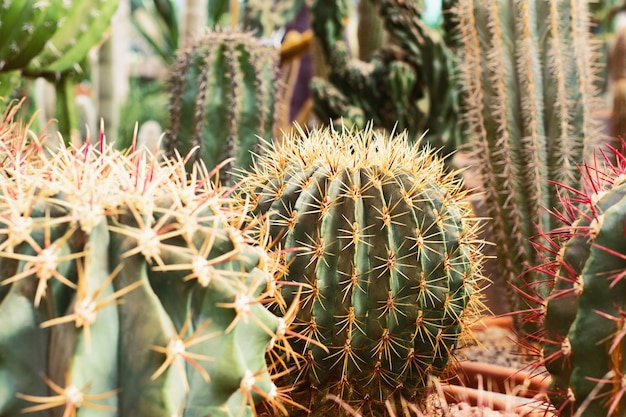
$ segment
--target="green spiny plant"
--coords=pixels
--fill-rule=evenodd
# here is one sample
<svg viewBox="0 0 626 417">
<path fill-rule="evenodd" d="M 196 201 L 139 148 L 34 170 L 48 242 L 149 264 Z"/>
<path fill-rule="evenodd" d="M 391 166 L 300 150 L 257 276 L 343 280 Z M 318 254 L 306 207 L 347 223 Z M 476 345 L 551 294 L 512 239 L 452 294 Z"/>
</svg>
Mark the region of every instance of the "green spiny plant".
<svg viewBox="0 0 626 417">
<path fill-rule="evenodd" d="M 202 160 L 207 167 L 213 168 L 225 160 L 232 159 L 234 167 L 248 168 L 252 166 L 253 155 L 258 149 L 259 137 L 273 137 L 275 125 L 275 108 L 277 100 L 277 81 L 278 51 L 255 38 L 251 34 L 233 31 L 211 32 L 181 51 L 169 78 L 170 92 L 170 120 L 165 139 L 165 147 L 169 154 L 178 151 L 185 154 L 197 147 L 196 153 L 191 156 L 192 160 Z"/>
<path fill-rule="evenodd" d="M 74 87 L 76 74 L 82 71 L 79 63 L 85 59 L 89 50 L 101 39 L 119 5 L 119 0 L 100 0 L 94 1 L 72 0 L 21 0 L 19 1 L 4 1 L 0 7 L 0 38 L 2 42 L 0 49 L 0 72 L 19 70 L 22 75 L 31 78 L 44 77 L 56 84 L 57 110 L 55 117 L 58 121 L 60 131 L 69 143 L 79 130 L 77 111 L 74 104 Z"/>
<path fill-rule="evenodd" d="M 550 399 L 562 416 L 626 416 L 624 365 L 626 310 L 626 230 L 626 157 L 615 149 L 612 156 L 605 155 L 602 161 L 580 167 L 581 189 L 563 198 L 560 207 L 551 213 L 563 226 L 545 232 L 543 243 L 539 243 L 539 252 L 548 258 L 538 269 L 552 278 L 550 291 L 543 301 L 539 312 L 544 318 L 542 331 L 532 335 L 531 342 L 540 341 L 541 364 L 551 373 Z"/>
<path fill-rule="evenodd" d="M 323 129 L 288 137 L 266 150 L 251 173 L 243 173 L 245 196 L 251 200 L 257 216 L 267 216 L 269 239 L 282 249 L 285 276 L 279 279 L 283 299 L 289 304 L 300 300 L 292 329 L 306 339 L 293 341 L 294 351 L 303 357 L 300 366 L 289 379 L 295 383 L 292 399 L 308 408 L 313 415 L 338 412 L 335 403 L 327 400 L 327 395 L 333 395 L 359 412 L 383 414 L 387 398 L 398 408 L 402 398 L 413 401 L 422 399 L 430 375 L 441 375 L 467 331 L 466 325 L 480 310 L 478 286 L 480 282 L 481 246 L 476 237 L 477 223 L 471 216 L 461 183 L 453 173 L 445 173 L 443 162 L 429 150 L 411 145 L 406 133 L 390 138 L 371 129 L 354 131 Z"/>
<path fill-rule="evenodd" d="M 455 13 L 459 22 L 457 28 L 460 36 L 461 82 L 464 92 L 464 113 L 468 127 L 467 134 L 474 149 L 480 170 L 502 280 L 521 290 L 523 296 L 512 290 L 510 303 L 513 311 L 524 309 L 526 302 L 533 304 L 533 293 L 546 290 L 536 286 L 527 288 L 543 280 L 542 275 L 530 269 L 540 261 L 528 239 L 541 230 L 549 230 L 557 224 L 546 210 L 556 206 L 558 197 L 554 181 L 574 190 L 579 186 L 579 174 L 576 167 L 590 153 L 592 138 L 600 136 L 591 114 L 594 103 L 594 55 L 588 31 L 586 2 L 522 0 L 459 1 Z"/>
<path fill-rule="evenodd" d="M 23 68 L 38 54 L 43 50 L 52 33 L 56 31 L 59 20 L 63 14 L 62 0 L 53 0 L 40 2 L 34 1 L 12 1 L 4 2 L 0 7 L 0 39 L 4 39 L 0 48 L 0 71 L 9 71 Z"/>
<path fill-rule="evenodd" d="M 313 31 L 320 41 L 329 70 L 328 79 L 314 78 L 311 85 L 315 111 L 323 123 L 342 118 L 345 123 L 351 123 L 362 129 L 371 120 L 376 128 L 408 130 L 410 139 L 417 140 L 425 132 L 424 141 L 438 148 L 446 146 L 444 153 L 449 153 L 456 145 L 460 131 L 457 121 L 457 102 L 452 75 L 452 57 L 439 32 L 427 26 L 420 18 L 423 8 L 422 1 L 372 0 L 373 5 L 377 8 L 387 33 L 387 42 L 371 54 L 369 61 L 354 59 L 344 39 L 343 22 L 348 16 L 348 5 L 343 1 L 316 0 L 311 6 Z"/>
<path fill-rule="evenodd" d="M 279 394 L 269 374 L 265 356 L 269 347 L 283 336 L 276 332 L 286 324 L 263 306 L 272 287 L 274 261 L 241 225 L 246 224 L 244 210 L 238 209 L 225 191 L 213 186 L 211 176 L 197 165 L 192 173 L 187 173 L 182 159 L 159 162 L 148 152 L 119 152 L 105 145 L 102 137 L 99 145 L 87 144 L 80 148 L 64 148 L 48 156 L 43 142 L 24 125 L 13 120 L 17 108 L 7 110 L 0 124 L 2 170 L 0 177 L 0 343 L 0 415 L 37 412 L 40 417 L 62 410 L 62 416 L 249 416 L 254 414 L 254 404 L 263 398 L 274 402 Z"/>
</svg>

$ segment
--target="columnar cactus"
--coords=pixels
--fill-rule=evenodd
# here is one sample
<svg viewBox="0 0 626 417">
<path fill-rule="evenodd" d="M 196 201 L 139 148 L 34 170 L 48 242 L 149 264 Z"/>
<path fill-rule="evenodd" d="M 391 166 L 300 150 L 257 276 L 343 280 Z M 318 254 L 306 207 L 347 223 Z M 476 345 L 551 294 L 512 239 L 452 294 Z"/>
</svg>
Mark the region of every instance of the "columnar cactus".
<svg viewBox="0 0 626 417">
<path fill-rule="evenodd" d="M 245 223 L 244 215 L 201 169 L 187 174 L 182 160 L 159 163 L 148 152 L 121 153 L 101 144 L 60 150 L 48 157 L 36 136 L 16 123 L 4 120 L 0 126 L 2 137 L 2 170 L 0 174 L 0 321 L 0 415 L 37 412 L 43 417 L 64 408 L 63 415 L 104 416 L 250 416 L 260 398 L 272 400 L 278 394 L 269 374 L 265 356 L 271 343 L 281 337 L 274 332 L 285 325 L 263 306 L 273 278 L 273 261 L 240 226 Z"/>
<path fill-rule="evenodd" d="M 248 168 L 252 165 L 253 152 L 258 151 L 259 137 L 272 137 L 275 126 L 275 107 L 277 99 L 277 77 L 278 51 L 246 33 L 225 31 L 207 33 L 199 40 L 181 51 L 170 77 L 170 120 L 165 139 L 165 147 L 170 154 L 176 151 L 187 153 L 197 146 L 197 152 L 191 156 L 192 160 L 202 160 L 208 168 L 213 168 L 226 159 L 234 158 L 233 166 Z"/>
<path fill-rule="evenodd" d="M 343 20 L 348 17 L 348 6 L 345 1 L 316 0 L 311 6 L 313 31 L 320 42 L 330 71 L 327 79 L 315 78 L 310 86 L 314 102 L 314 110 L 323 124 L 341 118 L 346 122 L 363 129 L 371 120 L 376 128 L 408 130 L 410 139 L 417 140 L 425 132 L 423 140 L 438 148 L 446 146 L 445 154 L 454 149 L 459 135 L 456 92 L 452 78 L 452 55 L 446 46 L 439 32 L 427 26 L 420 18 L 424 4 L 416 1 L 382 0 L 369 0 L 379 13 L 387 33 L 386 43 L 372 53 L 368 62 L 353 58 L 343 35 Z"/>
<path fill-rule="evenodd" d="M 615 151 L 617 163 L 608 170 L 604 167 L 583 165 L 580 170 L 582 179 L 582 191 L 569 198 L 564 198 L 560 209 L 553 212 L 560 221 L 565 221 L 565 226 L 548 233 L 553 260 L 543 266 L 542 270 L 554 277 L 552 290 L 544 302 L 545 316 L 543 333 L 540 337 L 542 344 L 542 363 L 552 375 L 551 399 L 562 415 L 597 416 L 626 416 L 624 365 L 626 310 L 626 233 L 624 227 L 626 223 L 626 156 Z"/>
<path fill-rule="evenodd" d="M 456 10 L 461 48 L 461 82 L 465 91 L 464 113 L 468 128 L 467 134 L 471 139 L 481 171 L 487 206 L 501 274 L 504 280 L 525 291 L 526 283 L 540 281 L 541 275 L 527 269 L 539 261 L 528 239 L 540 230 L 550 230 L 556 223 L 546 210 L 556 206 L 558 197 L 553 181 L 575 189 L 579 183 L 578 165 L 591 150 L 591 138 L 598 137 L 597 125 L 591 115 L 594 102 L 594 56 L 589 37 L 586 1 L 574 2 L 566 0 L 484 0 L 459 1 Z M 512 310 L 526 308 L 516 292 L 511 292 Z"/>
<path fill-rule="evenodd" d="M 476 221 L 472 218 L 460 183 L 453 174 L 444 174 L 443 162 L 430 151 L 411 146 L 406 134 L 390 138 L 370 130 L 349 132 L 325 129 L 286 138 L 266 152 L 243 185 L 258 215 L 268 217 L 270 238 L 283 250 L 286 275 L 283 279 L 282 296 L 288 305 L 295 300 L 301 300 L 292 329 L 307 339 L 293 342 L 294 351 L 303 357 L 303 367 L 295 373 L 294 400 L 319 415 L 337 405 L 325 399 L 327 394 L 335 395 L 352 407 L 368 415 L 384 413 L 387 398 L 399 408 L 400 398 L 419 400 L 424 393 L 429 375 L 441 375 L 467 330 L 466 325 L 479 310 L 478 285 L 480 281 L 481 246 L 476 237 Z"/>
</svg>

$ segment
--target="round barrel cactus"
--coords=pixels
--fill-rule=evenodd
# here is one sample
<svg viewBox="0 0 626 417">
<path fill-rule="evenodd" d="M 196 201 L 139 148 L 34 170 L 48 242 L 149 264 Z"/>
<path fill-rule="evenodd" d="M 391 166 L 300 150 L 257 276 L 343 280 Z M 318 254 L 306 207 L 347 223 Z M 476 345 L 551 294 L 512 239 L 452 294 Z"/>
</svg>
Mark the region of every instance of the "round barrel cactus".
<svg viewBox="0 0 626 417">
<path fill-rule="evenodd" d="M 626 403 L 623 353 L 626 348 L 625 330 L 626 316 L 626 183 L 626 156 L 614 150 L 612 157 L 606 155 L 601 164 L 580 166 L 582 188 L 577 193 L 566 187 L 560 209 L 553 212 L 564 225 L 545 234 L 547 244 L 543 246 L 552 252 L 551 260 L 540 269 L 553 277 L 551 291 L 543 303 L 543 331 L 535 336 L 541 341 L 542 364 L 551 374 L 550 399 L 563 416 L 626 416 Z"/>
<path fill-rule="evenodd" d="M 477 238 L 477 222 L 471 215 L 459 177 L 445 172 L 443 163 L 432 151 L 411 145 L 406 134 L 387 137 L 370 129 L 353 131 L 324 129 L 287 137 L 267 150 L 244 182 L 245 194 L 253 203 L 255 214 L 267 218 L 269 239 L 282 249 L 285 276 L 278 279 L 285 305 L 300 302 L 292 329 L 302 336 L 292 343 L 302 366 L 292 374 L 294 400 L 316 415 L 327 411 L 337 415 L 336 403 L 328 400 L 328 393 L 366 415 L 384 414 L 386 399 L 399 406 L 401 398 L 417 402 L 423 398 L 429 376 L 442 375 L 467 331 L 466 325 L 480 309 L 478 286 L 480 282 L 481 244 Z"/>
<path fill-rule="evenodd" d="M 245 213 L 234 205 L 199 167 L 189 176 L 181 160 L 158 161 L 147 152 L 120 153 L 105 145 L 86 145 L 79 149 L 62 149 L 50 155 L 37 137 L 25 127 L 9 119 L 16 111 L 8 111 L 0 126 L 1 145 L 0 198 L 0 330 L 0 415 L 36 414 L 43 417 L 54 415 L 73 416 L 253 416 L 255 403 L 264 398 L 273 401 L 278 394 L 266 364 L 266 352 L 277 338 L 275 333 L 282 321 L 264 307 L 274 266 L 267 252 L 239 227 L 245 223 Z"/>
</svg>

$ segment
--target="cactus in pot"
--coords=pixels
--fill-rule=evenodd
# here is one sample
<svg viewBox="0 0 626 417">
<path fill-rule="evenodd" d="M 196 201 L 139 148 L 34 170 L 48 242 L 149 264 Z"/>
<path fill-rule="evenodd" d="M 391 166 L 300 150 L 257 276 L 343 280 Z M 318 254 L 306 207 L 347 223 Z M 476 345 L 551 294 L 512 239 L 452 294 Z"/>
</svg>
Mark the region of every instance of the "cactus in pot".
<svg viewBox="0 0 626 417">
<path fill-rule="evenodd" d="M 575 190 L 579 184 L 579 174 L 576 168 L 593 149 L 592 138 L 599 137 L 598 125 L 591 114 L 597 99 L 594 89 L 594 51 L 589 37 L 586 2 L 521 0 L 458 1 L 454 13 L 458 20 L 456 28 L 459 34 L 460 76 L 464 92 L 464 110 L 468 138 L 476 153 L 477 163 L 480 168 L 485 197 L 501 278 L 521 291 L 510 291 L 511 311 L 523 310 L 534 303 L 534 292 L 546 292 L 536 286 L 544 280 L 541 274 L 532 269 L 540 260 L 528 239 L 542 230 L 554 228 L 557 223 L 547 211 L 559 203 L 554 181 Z M 524 300 L 519 292 L 527 295 Z"/>
<path fill-rule="evenodd" d="M 390 137 L 372 130 L 346 130 L 320 129 L 287 137 L 267 149 L 253 171 L 242 174 L 244 195 L 253 202 L 253 212 L 269 220 L 268 237 L 282 250 L 285 276 L 281 278 L 283 299 L 288 303 L 299 300 L 299 307 L 292 328 L 307 339 L 293 342 L 294 351 L 303 357 L 302 367 L 288 378 L 295 386 L 292 395 L 295 401 L 309 408 L 312 415 L 341 412 L 325 398 L 329 393 L 365 415 L 384 413 L 386 399 L 399 408 L 401 398 L 418 401 L 423 398 L 429 376 L 442 374 L 467 331 L 466 325 L 480 309 L 478 286 L 480 282 L 481 245 L 476 237 L 477 221 L 471 217 L 460 183 L 453 174 L 445 174 L 443 163 L 432 151 L 411 145 L 406 134 Z"/>
<path fill-rule="evenodd" d="M 192 174 L 186 173 L 182 159 L 159 162 L 147 152 L 119 152 L 104 144 L 87 144 L 80 148 L 62 148 L 49 156 L 45 149 L 46 144 L 20 123 L 10 120 L 15 111 L 9 110 L 0 125 L 2 164 L 0 179 L 0 318 L 4 324 L 0 333 L 0 415 L 30 413 L 48 417 L 59 411 L 65 416 L 158 416 L 253 415 L 255 403 L 262 398 L 272 401 L 278 393 L 266 366 L 266 351 L 277 340 L 282 321 L 262 306 L 269 294 L 274 264 L 266 251 L 241 228 L 246 216 L 220 188 L 215 188 L 209 175 L 197 165 Z"/>
<path fill-rule="evenodd" d="M 193 161 L 200 160 L 211 169 L 223 161 L 233 158 L 232 167 L 249 168 L 252 164 L 253 153 L 258 150 L 259 137 L 272 137 L 275 126 L 275 107 L 278 99 L 277 82 L 278 51 L 255 38 L 251 34 L 233 31 L 209 31 L 201 38 L 181 51 L 169 78 L 170 92 L 170 119 L 165 138 L 165 148 L 170 155 L 176 152 L 187 153 L 197 146 L 197 152 L 191 157 Z"/>
</svg>

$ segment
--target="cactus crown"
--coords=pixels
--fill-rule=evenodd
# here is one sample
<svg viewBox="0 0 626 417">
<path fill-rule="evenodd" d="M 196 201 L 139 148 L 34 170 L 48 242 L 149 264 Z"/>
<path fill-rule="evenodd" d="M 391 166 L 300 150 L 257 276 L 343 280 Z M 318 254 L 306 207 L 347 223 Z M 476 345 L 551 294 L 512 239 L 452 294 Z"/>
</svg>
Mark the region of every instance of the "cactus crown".
<svg viewBox="0 0 626 417">
<path fill-rule="evenodd" d="M 428 149 L 421 150 L 410 144 L 406 134 L 389 137 L 372 129 L 348 131 L 326 128 L 289 137 L 267 149 L 252 173 L 245 173 L 244 187 L 255 206 L 255 213 L 268 217 L 270 239 L 282 248 L 286 274 L 280 281 L 291 283 L 282 287 L 282 295 L 287 304 L 301 298 L 294 323 L 295 329 L 309 340 L 293 342 L 294 350 L 303 356 L 305 365 L 296 377 L 295 399 L 317 413 L 333 407 L 325 402 L 325 394 L 333 394 L 357 409 L 375 413 L 382 412 L 386 398 L 399 407 L 399 398 L 422 399 L 429 375 L 438 375 L 443 372 L 467 330 L 465 326 L 479 311 L 478 284 L 480 280 L 480 244 L 476 238 L 477 223 L 469 216 L 469 205 L 463 202 L 464 191 L 454 174 L 445 173 L 441 160 Z"/>
</svg>

